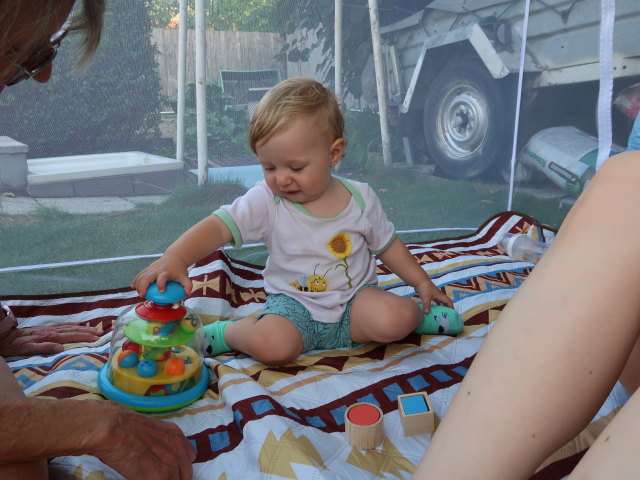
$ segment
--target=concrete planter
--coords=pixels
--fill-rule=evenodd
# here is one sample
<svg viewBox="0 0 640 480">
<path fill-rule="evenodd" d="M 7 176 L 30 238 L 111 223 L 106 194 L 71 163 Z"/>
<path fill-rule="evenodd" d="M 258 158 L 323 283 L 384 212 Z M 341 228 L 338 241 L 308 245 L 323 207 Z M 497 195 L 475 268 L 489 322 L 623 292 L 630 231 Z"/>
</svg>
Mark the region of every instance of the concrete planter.
<svg viewBox="0 0 640 480">
<path fill-rule="evenodd" d="M 22 192 L 26 190 L 28 169 L 27 162 L 27 156 L 28 146 L 6 136 L 0 136 L 0 191 Z"/>
</svg>

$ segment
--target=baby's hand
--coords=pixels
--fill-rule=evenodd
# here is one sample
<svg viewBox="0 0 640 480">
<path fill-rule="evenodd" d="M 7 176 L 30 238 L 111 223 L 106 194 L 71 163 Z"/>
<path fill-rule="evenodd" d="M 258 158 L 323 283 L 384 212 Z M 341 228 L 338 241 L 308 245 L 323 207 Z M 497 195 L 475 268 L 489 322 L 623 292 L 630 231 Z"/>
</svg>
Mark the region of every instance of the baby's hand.
<svg viewBox="0 0 640 480">
<path fill-rule="evenodd" d="M 437 288 L 433 282 L 429 279 L 428 281 L 422 283 L 414 288 L 416 292 L 421 299 L 423 304 L 423 309 L 425 313 L 430 312 L 431 304 L 433 302 L 440 305 L 444 305 L 453 308 L 453 303 L 451 299 Z"/>
<path fill-rule="evenodd" d="M 141 297 L 145 297 L 148 286 L 156 281 L 159 291 L 164 292 L 167 281 L 175 281 L 180 283 L 184 288 L 187 295 L 191 295 L 192 283 L 188 275 L 188 266 L 180 258 L 165 254 L 159 259 L 155 261 L 137 274 L 130 286 L 135 289 Z"/>
</svg>

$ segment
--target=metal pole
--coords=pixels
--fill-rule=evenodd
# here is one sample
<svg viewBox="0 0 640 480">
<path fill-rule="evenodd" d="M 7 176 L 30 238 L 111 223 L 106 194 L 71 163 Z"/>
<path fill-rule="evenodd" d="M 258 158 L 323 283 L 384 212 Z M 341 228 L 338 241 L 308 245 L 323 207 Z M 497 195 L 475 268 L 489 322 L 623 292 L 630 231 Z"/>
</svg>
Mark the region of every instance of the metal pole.
<svg viewBox="0 0 640 480">
<path fill-rule="evenodd" d="M 382 54 L 380 33 L 379 28 L 378 5 L 377 0 L 368 0 L 373 48 L 375 73 L 377 89 L 377 94 L 380 122 L 383 159 L 385 166 L 391 166 L 391 158 L 390 139 L 386 99 L 387 89 Z"/>
<path fill-rule="evenodd" d="M 187 0 L 180 0 L 179 9 L 179 19 L 178 34 L 179 38 L 178 61 L 177 110 L 177 117 L 176 126 L 177 130 L 176 151 L 176 159 L 184 163 L 184 157 L 185 111 L 186 72 L 186 54 L 187 32 L 188 27 L 187 22 Z"/>
<path fill-rule="evenodd" d="M 596 164 L 597 171 L 609 157 L 611 153 L 612 141 L 612 123 L 611 112 L 613 85 L 613 38 L 615 23 L 615 12 L 616 4 L 615 0 L 601 0 L 599 60 L 600 69 L 599 90 L 597 109 L 598 145 L 598 154 Z"/>
<path fill-rule="evenodd" d="M 207 146 L 206 89 L 206 47 L 205 14 L 205 0 L 195 0 L 195 26 L 196 48 L 196 60 L 195 64 L 196 76 L 196 100 L 197 144 L 198 180 L 198 185 L 203 185 L 207 183 L 207 167 L 208 163 Z"/>
<path fill-rule="evenodd" d="M 334 7 L 334 73 L 335 93 L 339 101 L 342 101 L 342 21 L 342 0 L 335 0 Z"/>
<path fill-rule="evenodd" d="M 525 0 L 524 15 L 522 25 L 522 30 L 521 47 L 519 64 L 518 81 L 514 125 L 512 141 L 512 151 L 510 167 L 509 193 L 507 206 L 507 210 L 511 211 L 513 202 L 515 179 L 515 172 L 517 156 L 517 143 L 520 115 L 522 94 L 524 70 L 526 55 L 526 48 L 528 33 L 530 6 L 531 0 Z"/>
</svg>

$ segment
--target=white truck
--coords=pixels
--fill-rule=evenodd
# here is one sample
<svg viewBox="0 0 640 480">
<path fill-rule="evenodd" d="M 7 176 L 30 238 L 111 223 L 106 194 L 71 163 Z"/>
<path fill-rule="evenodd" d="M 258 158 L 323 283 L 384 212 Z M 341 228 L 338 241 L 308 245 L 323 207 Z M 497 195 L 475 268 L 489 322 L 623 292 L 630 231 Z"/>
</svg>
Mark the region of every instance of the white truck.
<svg viewBox="0 0 640 480">
<path fill-rule="evenodd" d="M 389 102 L 398 108 L 401 120 L 408 120 L 407 125 L 420 124 L 427 154 L 443 171 L 456 178 L 470 178 L 499 170 L 511 156 L 525 0 L 425 0 L 423 9 L 381 29 Z M 531 0 L 524 67 L 522 110 L 523 125 L 520 141 L 527 141 L 521 136 L 558 123 L 561 116 L 580 103 L 584 108 L 580 114 L 574 111 L 575 123 L 584 122 L 585 113 L 594 127 L 599 76 L 599 43 L 601 4 L 600 0 Z M 615 12 L 613 72 L 617 89 L 640 80 L 640 4 L 639 0 L 616 0 Z M 551 106 L 574 96 L 573 104 L 527 117 L 527 108 L 534 108 L 536 97 L 542 97 L 542 91 L 561 92 L 551 97 Z"/>
</svg>

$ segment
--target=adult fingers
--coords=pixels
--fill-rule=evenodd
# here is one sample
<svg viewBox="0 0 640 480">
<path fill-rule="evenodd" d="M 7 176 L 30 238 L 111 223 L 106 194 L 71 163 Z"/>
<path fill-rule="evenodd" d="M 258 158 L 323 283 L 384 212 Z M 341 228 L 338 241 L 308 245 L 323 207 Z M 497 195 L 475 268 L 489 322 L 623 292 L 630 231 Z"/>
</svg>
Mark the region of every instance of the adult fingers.
<svg viewBox="0 0 640 480">
<path fill-rule="evenodd" d="M 9 346 L 4 351 L 4 355 L 9 356 L 38 355 L 48 355 L 62 352 L 64 348 L 60 343 L 50 342 L 24 342 Z"/>
<path fill-rule="evenodd" d="M 162 472 L 163 478 L 191 479 L 193 474 L 192 463 L 195 459 L 195 450 L 182 431 L 178 426 L 170 422 L 166 422 L 158 420 L 154 420 L 150 425 L 144 425 L 143 430 L 149 428 L 154 429 L 145 436 L 147 452 L 149 455 L 148 460 Z"/>
<path fill-rule="evenodd" d="M 179 463 L 179 470 L 180 480 L 191 480 L 193 475 L 193 469 L 192 464 L 195 459 L 196 455 L 195 450 L 192 445 L 180 430 L 181 448 L 183 453 L 179 455 L 180 462 Z"/>
<path fill-rule="evenodd" d="M 24 332 L 20 335 L 24 341 L 33 343 L 52 342 L 63 344 L 63 343 L 86 342 L 92 342 L 100 338 L 100 336 L 92 332 L 50 329 L 43 328 Z"/>
<path fill-rule="evenodd" d="M 98 328 L 86 325 L 82 325 L 76 322 L 72 323 L 63 323 L 48 325 L 28 327 L 24 327 L 20 328 L 21 332 L 39 334 L 70 333 L 87 334 L 95 336 L 100 336 L 103 332 Z"/>
<path fill-rule="evenodd" d="M 105 463 L 127 478 L 146 478 L 162 480 L 166 479 L 179 480 L 192 478 L 192 463 L 195 458 L 195 452 L 181 430 L 174 424 L 147 417 L 138 417 L 125 412 L 115 413 L 120 417 L 119 426 L 110 437 L 108 444 L 101 445 L 98 451 L 93 452 Z M 114 436 L 121 441 L 113 441 Z"/>
</svg>

